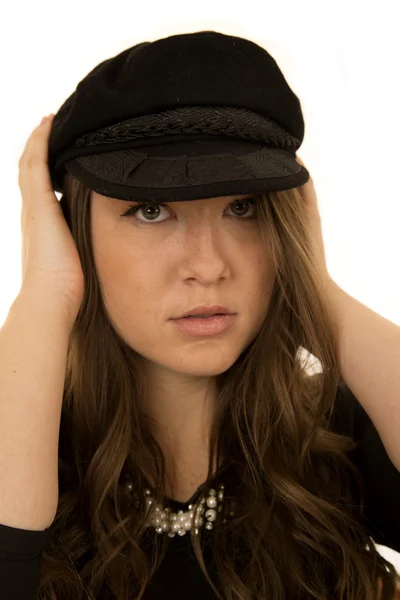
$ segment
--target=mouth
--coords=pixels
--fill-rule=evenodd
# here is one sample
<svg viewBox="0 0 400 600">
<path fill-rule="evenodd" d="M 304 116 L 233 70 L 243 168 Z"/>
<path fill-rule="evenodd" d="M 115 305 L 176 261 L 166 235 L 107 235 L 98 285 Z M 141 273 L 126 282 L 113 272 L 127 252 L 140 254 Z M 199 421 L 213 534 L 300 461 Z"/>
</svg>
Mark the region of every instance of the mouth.
<svg viewBox="0 0 400 600">
<path fill-rule="evenodd" d="M 186 319 L 197 318 L 201 318 L 206 319 L 204 318 L 209 318 L 217 316 L 225 316 L 229 313 L 214 313 L 216 314 L 202 315 L 191 315 L 183 317 L 180 317 Z"/>
<path fill-rule="evenodd" d="M 225 306 L 216 304 L 214 305 L 199 305 L 194 307 L 185 313 L 178 317 L 173 319 L 198 318 L 208 318 L 218 316 L 228 316 L 233 313 Z"/>
</svg>

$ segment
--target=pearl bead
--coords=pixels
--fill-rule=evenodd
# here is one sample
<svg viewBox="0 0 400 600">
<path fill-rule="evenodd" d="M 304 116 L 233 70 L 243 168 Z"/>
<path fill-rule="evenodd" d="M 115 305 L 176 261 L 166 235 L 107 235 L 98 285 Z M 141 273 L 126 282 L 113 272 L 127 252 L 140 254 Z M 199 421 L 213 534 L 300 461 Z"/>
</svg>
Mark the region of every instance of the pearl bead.
<svg viewBox="0 0 400 600">
<path fill-rule="evenodd" d="M 189 504 L 187 510 L 179 510 L 175 514 L 170 507 L 163 508 L 156 503 L 155 510 L 151 511 L 151 518 L 149 522 L 158 534 L 166 532 L 170 538 L 175 537 L 176 533 L 180 536 L 184 535 L 193 528 L 195 536 L 199 534 L 199 529 L 204 523 L 203 513 L 206 518 L 205 528 L 209 530 L 213 529 L 213 523 L 216 519 L 218 512 L 222 511 L 222 506 L 217 504 L 218 502 L 223 503 L 225 485 L 221 484 L 218 487 L 218 492 L 213 488 L 209 490 L 208 498 L 203 497 L 195 508 L 195 504 Z M 145 489 L 145 499 L 148 509 L 154 502 L 154 498 L 152 498 L 150 489 Z M 127 491 L 132 492 L 134 486 L 130 480 L 125 483 Z M 135 503 L 138 508 L 139 505 L 138 494 L 134 494 Z M 234 513 L 230 512 L 229 515 L 234 517 Z M 222 520 L 225 524 L 226 519 Z"/>
<path fill-rule="evenodd" d="M 207 517 L 209 521 L 215 521 L 216 519 L 217 514 L 215 510 L 211 509 L 210 509 L 205 512 L 206 519 Z"/>
</svg>

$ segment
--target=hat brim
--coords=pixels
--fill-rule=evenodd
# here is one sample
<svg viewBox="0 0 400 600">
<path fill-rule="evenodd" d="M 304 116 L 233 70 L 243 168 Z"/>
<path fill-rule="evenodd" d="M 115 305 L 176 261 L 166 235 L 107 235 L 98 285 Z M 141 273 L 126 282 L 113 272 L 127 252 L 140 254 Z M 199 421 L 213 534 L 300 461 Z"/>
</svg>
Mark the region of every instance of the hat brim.
<svg viewBox="0 0 400 600">
<path fill-rule="evenodd" d="M 144 147 L 89 154 L 77 157 L 65 163 L 65 169 L 88 187 L 100 194 L 117 199 L 133 201 L 183 201 L 257 192 L 280 191 L 290 189 L 304 185 L 310 178 L 309 172 L 297 162 L 294 153 L 279 148 L 267 146 L 262 141 L 214 140 L 190 140 L 159 145 L 148 145 Z"/>
</svg>

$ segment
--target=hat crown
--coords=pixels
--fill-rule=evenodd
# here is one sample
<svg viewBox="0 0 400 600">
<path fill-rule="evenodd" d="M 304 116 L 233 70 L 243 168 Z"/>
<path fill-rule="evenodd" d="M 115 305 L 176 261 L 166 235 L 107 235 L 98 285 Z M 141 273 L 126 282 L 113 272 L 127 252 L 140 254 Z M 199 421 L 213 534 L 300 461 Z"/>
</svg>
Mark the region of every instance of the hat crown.
<svg viewBox="0 0 400 600">
<path fill-rule="evenodd" d="M 75 91 L 64 103 L 54 117 L 49 142 L 49 166 L 55 190 L 62 189 L 63 159 L 71 158 L 71 148 L 75 147 L 78 139 L 113 125 L 148 115 L 153 116 L 170 110 L 170 115 L 178 115 L 177 110 L 193 107 L 213 107 L 214 112 L 218 107 L 247 111 L 263 117 L 276 124 L 289 134 L 288 141 L 295 137 L 295 146 L 300 146 L 304 136 L 304 123 L 299 100 L 291 89 L 273 57 L 263 48 L 250 40 L 213 31 L 203 31 L 192 33 L 175 35 L 149 42 L 142 42 L 102 62 L 89 72 L 78 84 Z"/>
</svg>

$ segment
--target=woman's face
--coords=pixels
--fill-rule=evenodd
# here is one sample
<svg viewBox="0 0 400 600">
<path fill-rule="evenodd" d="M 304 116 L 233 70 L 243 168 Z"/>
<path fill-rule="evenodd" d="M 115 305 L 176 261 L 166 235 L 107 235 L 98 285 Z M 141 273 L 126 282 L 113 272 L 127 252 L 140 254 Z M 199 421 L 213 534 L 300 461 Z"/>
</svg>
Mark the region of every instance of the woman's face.
<svg viewBox="0 0 400 600">
<path fill-rule="evenodd" d="M 175 372 L 192 376 L 207 376 L 220 374 L 228 369 L 255 338 L 267 313 L 275 278 L 272 260 L 263 240 L 257 215 L 257 198 L 254 205 L 250 201 L 255 195 L 245 194 L 188 201 L 171 202 L 152 206 L 107 197 L 92 191 L 91 199 L 93 251 L 104 302 L 113 327 L 130 347 L 142 356 L 153 371 Z M 192 337 L 178 331 L 171 320 L 202 304 L 211 305 L 220 304 L 236 315 L 232 327 L 223 334 L 205 337 Z M 135 215 L 120 216 L 133 205 L 142 206 Z"/>
</svg>

